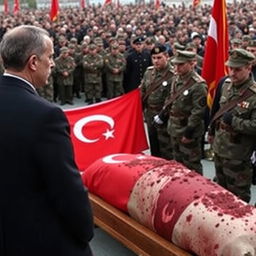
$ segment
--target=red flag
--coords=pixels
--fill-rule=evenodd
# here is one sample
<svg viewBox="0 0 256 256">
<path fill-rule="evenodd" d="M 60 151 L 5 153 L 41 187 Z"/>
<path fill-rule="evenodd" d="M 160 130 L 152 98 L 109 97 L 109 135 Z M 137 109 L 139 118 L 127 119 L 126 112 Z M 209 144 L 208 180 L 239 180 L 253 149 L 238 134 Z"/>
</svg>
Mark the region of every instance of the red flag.
<svg viewBox="0 0 256 256">
<path fill-rule="evenodd" d="M 208 93 L 207 102 L 209 107 L 211 107 L 216 87 L 221 77 L 225 76 L 228 72 L 225 62 L 228 58 L 228 49 L 229 45 L 228 32 L 227 20 L 226 9 L 226 4 L 225 0 L 215 0 L 213 5 L 211 18 L 208 32 L 208 36 L 206 44 L 203 67 L 202 72 L 202 77 L 206 80 L 208 87 Z"/>
<path fill-rule="evenodd" d="M 80 5 L 81 9 L 84 9 L 85 7 L 85 0 L 80 0 Z"/>
<path fill-rule="evenodd" d="M 112 0 L 105 0 L 103 6 L 110 5 L 112 4 Z"/>
<path fill-rule="evenodd" d="M 58 0 L 52 0 L 51 3 L 50 17 L 51 21 L 53 21 L 57 20 L 58 15 L 59 11 L 59 4 Z"/>
<path fill-rule="evenodd" d="M 160 5 L 160 0 L 155 0 L 154 5 L 155 5 L 155 9 L 159 9 Z"/>
<path fill-rule="evenodd" d="M 193 0 L 193 7 L 196 7 L 200 5 L 201 1 L 202 0 Z"/>
<path fill-rule="evenodd" d="M 14 2 L 13 13 L 16 14 L 20 11 L 20 5 L 19 0 L 15 0 Z"/>
<path fill-rule="evenodd" d="M 65 112 L 70 124 L 71 130 L 71 137 L 74 147 L 76 162 L 80 170 L 84 170 L 89 164 L 102 157 L 110 154 L 119 153 L 138 153 L 148 148 L 144 127 L 140 94 L 139 88 L 127 94 L 105 102 L 77 109 L 67 110 Z"/>
<path fill-rule="evenodd" d="M 7 13 L 5 14 L 9 13 L 9 11 L 8 0 L 4 0 L 4 13 Z"/>
</svg>

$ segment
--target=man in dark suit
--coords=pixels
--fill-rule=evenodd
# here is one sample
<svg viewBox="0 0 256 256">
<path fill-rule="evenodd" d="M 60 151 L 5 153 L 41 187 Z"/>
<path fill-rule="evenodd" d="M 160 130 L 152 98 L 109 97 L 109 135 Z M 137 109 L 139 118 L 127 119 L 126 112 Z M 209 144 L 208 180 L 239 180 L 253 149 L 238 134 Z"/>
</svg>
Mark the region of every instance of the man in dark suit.
<svg viewBox="0 0 256 256">
<path fill-rule="evenodd" d="M 48 255 L 69 256 L 87 256 L 92 255 L 88 242 L 93 238 L 93 224 L 87 189 L 83 185 L 78 171 L 74 161 L 73 152 L 69 134 L 69 128 L 67 120 L 61 109 L 45 100 L 38 95 L 35 88 L 45 85 L 54 65 L 53 58 L 53 44 L 46 31 L 40 28 L 32 26 L 19 26 L 5 34 L 0 45 L 0 51 L 5 69 L 4 75 L 0 77 L 0 163 L 1 167 L 0 172 L 0 256 L 44 256 Z"/>
</svg>

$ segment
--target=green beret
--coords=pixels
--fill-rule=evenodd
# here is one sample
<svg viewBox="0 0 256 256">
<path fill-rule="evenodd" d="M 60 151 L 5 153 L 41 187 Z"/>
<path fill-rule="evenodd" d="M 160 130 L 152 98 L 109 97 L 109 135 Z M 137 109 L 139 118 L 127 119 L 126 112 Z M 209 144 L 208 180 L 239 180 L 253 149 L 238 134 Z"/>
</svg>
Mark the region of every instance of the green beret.
<svg viewBox="0 0 256 256">
<path fill-rule="evenodd" d="M 156 44 L 151 51 L 151 55 L 156 54 L 163 53 L 161 52 L 166 52 L 166 50 L 167 50 L 165 46 L 161 44 Z"/>
<path fill-rule="evenodd" d="M 243 49 L 237 48 L 230 52 L 229 58 L 226 62 L 225 64 L 230 67 L 236 68 L 244 66 L 251 63 L 255 58 L 253 54 L 248 51 L 247 51 Z"/>
<path fill-rule="evenodd" d="M 68 47 L 61 47 L 60 49 L 60 53 L 68 52 L 69 51 Z"/>
<path fill-rule="evenodd" d="M 173 45 L 176 50 L 185 50 L 185 46 L 180 44 L 181 43 L 175 42 L 174 45 Z"/>
<path fill-rule="evenodd" d="M 251 39 L 252 38 L 248 35 L 245 35 L 242 37 L 242 41 L 250 41 Z"/>
<path fill-rule="evenodd" d="M 256 47 L 256 40 L 251 40 L 248 45 L 250 47 Z"/>
<path fill-rule="evenodd" d="M 189 61 L 195 60 L 196 54 L 196 53 L 189 51 L 185 51 L 177 50 L 177 52 L 175 56 L 171 61 L 173 64 L 178 64 L 185 63 Z"/>
<path fill-rule="evenodd" d="M 238 45 L 242 44 L 242 40 L 237 38 L 235 38 L 231 40 L 231 44 L 240 44 Z"/>
<path fill-rule="evenodd" d="M 91 43 L 88 47 L 89 50 L 93 50 L 97 48 L 97 46 L 95 44 Z"/>
</svg>

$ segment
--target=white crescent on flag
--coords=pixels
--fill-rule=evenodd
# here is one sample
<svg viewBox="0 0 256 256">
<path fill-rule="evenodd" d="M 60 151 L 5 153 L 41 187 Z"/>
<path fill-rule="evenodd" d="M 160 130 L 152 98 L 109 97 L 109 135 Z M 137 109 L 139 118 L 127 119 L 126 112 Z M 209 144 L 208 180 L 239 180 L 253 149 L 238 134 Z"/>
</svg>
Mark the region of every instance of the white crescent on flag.
<svg viewBox="0 0 256 256">
<path fill-rule="evenodd" d="M 211 15 L 209 27 L 208 36 L 211 36 L 216 42 L 217 43 L 218 43 L 217 36 L 217 25 L 215 20 Z"/>
<path fill-rule="evenodd" d="M 93 121 L 98 121 L 107 122 L 105 123 L 109 124 L 110 128 L 113 129 L 115 123 L 113 119 L 110 117 L 106 115 L 92 115 L 83 118 L 76 122 L 74 125 L 73 131 L 76 138 L 81 141 L 87 143 L 94 143 L 98 141 L 100 139 L 98 138 L 94 139 L 90 139 L 85 136 L 82 131 L 85 125 Z M 110 137 L 114 138 L 113 132 L 115 131 L 107 129 L 106 133 L 101 134 L 105 136 L 105 139 L 109 139 Z"/>
<path fill-rule="evenodd" d="M 133 159 L 142 159 L 146 158 L 146 157 L 142 155 L 136 156 L 138 155 L 124 154 L 120 153 L 118 154 L 114 154 L 106 156 L 102 159 L 103 162 L 109 164 L 123 163 L 124 162 L 131 161 Z M 119 160 L 113 159 L 117 157 L 118 157 L 121 159 Z M 122 155 L 125 159 L 121 160 L 122 159 Z"/>
</svg>

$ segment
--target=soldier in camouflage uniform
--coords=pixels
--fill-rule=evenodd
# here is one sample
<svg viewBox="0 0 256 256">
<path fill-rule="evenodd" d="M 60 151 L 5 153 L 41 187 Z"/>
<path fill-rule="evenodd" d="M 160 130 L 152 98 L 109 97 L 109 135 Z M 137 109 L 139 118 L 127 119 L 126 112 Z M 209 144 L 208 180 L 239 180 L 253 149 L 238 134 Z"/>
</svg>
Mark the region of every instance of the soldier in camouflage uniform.
<svg viewBox="0 0 256 256">
<path fill-rule="evenodd" d="M 205 82 L 194 70 L 194 66 L 196 62 L 196 54 L 188 51 L 178 51 L 172 61 L 175 67 L 176 75 L 171 86 L 170 95 L 167 101 L 174 97 L 172 95 L 178 95 L 168 107 L 169 118 L 168 123 L 168 131 L 172 139 L 174 160 L 183 163 L 185 166 L 202 174 L 201 156 L 202 156 L 201 142 L 204 131 L 204 121 L 203 119 L 206 108 L 207 87 Z"/>
<path fill-rule="evenodd" d="M 159 113 L 163 106 L 166 98 L 169 94 L 170 87 L 172 79 L 174 75 L 173 70 L 168 63 L 168 54 L 165 46 L 161 45 L 156 45 L 151 51 L 151 55 L 152 61 L 154 66 L 148 67 L 145 73 L 140 87 L 141 89 L 144 108 L 144 113 L 147 124 L 150 145 L 151 155 L 168 159 L 172 159 L 172 147 L 170 137 L 167 131 L 167 123 L 157 126 L 153 126 L 153 117 Z"/>
<path fill-rule="evenodd" d="M 107 85 L 108 89 L 107 90 L 107 98 L 110 99 L 121 95 L 124 93 L 123 84 L 123 78 L 124 72 L 126 65 L 126 61 L 124 57 L 120 52 L 119 54 L 119 46 L 118 44 L 114 44 L 110 46 L 111 48 L 111 52 L 105 56 L 105 65 L 107 80 L 108 84 Z"/>
<path fill-rule="evenodd" d="M 46 85 L 42 87 L 38 88 L 37 89 L 38 94 L 42 97 L 49 101 L 49 102 L 53 102 L 53 75 L 51 74 L 48 79 L 48 81 Z"/>
<path fill-rule="evenodd" d="M 101 100 L 102 84 L 102 70 L 104 63 L 103 58 L 98 54 L 97 53 L 97 48 L 95 44 L 90 44 L 88 48 L 89 48 L 89 52 L 88 55 L 84 56 L 83 61 L 83 65 L 84 71 L 86 74 L 86 78 L 87 78 L 85 87 L 84 89 L 86 98 L 85 102 L 89 103 L 87 104 L 92 104 L 94 97 L 96 102 L 100 102 Z"/>
<path fill-rule="evenodd" d="M 74 59 L 70 56 L 69 55 L 69 49 L 66 47 L 62 47 L 60 50 L 60 55 L 55 61 L 55 70 L 58 86 L 59 84 L 59 98 L 61 102 L 61 105 L 64 105 L 66 103 L 73 105 L 73 87 L 72 89 L 73 81 L 73 72 L 75 68 L 75 64 Z"/>
<path fill-rule="evenodd" d="M 250 202 L 250 190 L 252 179 L 252 166 L 250 158 L 255 147 L 256 135 L 256 84 L 251 75 L 250 76 L 252 64 L 255 58 L 253 54 L 243 49 L 238 48 L 232 51 L 226 64 L 229 68 L 229 72 L 230 76 L 225 81 L 222 87 L 220 102 L 220 115 L 218 118 L 218 111 L 215 115 L 216 119 L 210 129 L 210 142 L 213 141 L 214 159 L 216 171 L 217 183 L 224 187 L 238 196 L 246 202 Z M 235 105 L 229 103 L 235 99 Z M 246 92 L 247 98 L 243 98 Z"/>
</svg>

